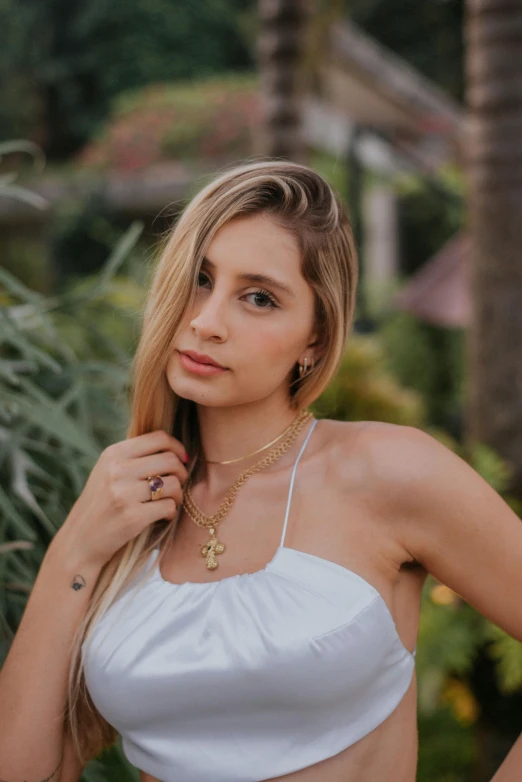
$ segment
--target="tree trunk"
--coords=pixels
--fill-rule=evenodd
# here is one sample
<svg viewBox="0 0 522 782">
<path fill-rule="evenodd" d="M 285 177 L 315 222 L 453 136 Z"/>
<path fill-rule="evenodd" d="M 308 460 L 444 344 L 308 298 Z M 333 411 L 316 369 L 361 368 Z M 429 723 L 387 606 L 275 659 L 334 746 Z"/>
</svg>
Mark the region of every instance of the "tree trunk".
<svg viewBox="0 0 522 782">
<path fill-rule="evenodd" d="M 471 248 L 468 267 L 473 306 L 472 323 L 468 334 L 469 368 L 467 443 L 481 441 L 495 448 L 513 467 L 512 492 L 522 497 L 522 0 L 467 0 L 466 37 L 466 69 L 467 85 L 466 98 L 468 113 L 466 137 L 469 217 Z"/>
<path fill-rule="evenodd" d="M 259 0 L 260 33 L 257 48 L 257 60 L 261 79 L 262 125 L 260 129 L 259 152 L 267 157 L 280 157 L 304 163 L 305 147 L 302 135 L 302 111 L 301 104 L 305 79 L 305 52 L 307 40 L 307 22 L 309 18 L 309 0 Z"/>
</svg>

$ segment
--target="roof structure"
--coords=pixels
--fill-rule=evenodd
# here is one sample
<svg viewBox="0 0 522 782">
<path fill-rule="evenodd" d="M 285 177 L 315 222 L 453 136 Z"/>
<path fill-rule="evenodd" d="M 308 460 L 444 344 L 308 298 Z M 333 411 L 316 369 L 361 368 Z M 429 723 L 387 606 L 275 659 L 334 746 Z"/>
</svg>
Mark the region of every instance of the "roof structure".
<svg viewBox="0 0 522 782">
<path fill-rule="evenodd" d="M 446 159 L 460 160 L 465 115 L 463 107 L 429 79 L 421 74 L 404 60 L 369 36 L 349 20 L 332 23 L 326 33 L 320 49 L 321 53 L 313 67 L 312 85 L 305 100 L 305 128 L 313 120 L 306 118 L 314 109 L 317 114 L 320 105 L 323 112 L 322 132 L 325 138 L 337 136 L 339 154 L 349 139 L 351 126 L 356 125 L 376 134 L 392 146 L 397 160 L 414 167 L 433 172 Z M 320 141 L 320 130 L 314 140 Z"/>
<path fill-rule="evenodd" d="M 378 172 L 391 174 L 401 171 L 420 171 L 436 177 L 440 166 L 447 161 L 461 162 L 466 110 L 439 87 L 394 53 L 367 35 L 356 25 L 347 20 L 332 25 L 326 33 L 321 57 L 317 62 L 313 92 L 305 100 L 304 125 L 310 140 L 330 145 L 330 150 L 345 155 L 356 125 L 364 130 L 354 141 L 355 150 L 362 164 Z M 465 328 L 470 320 L 471 301 L 467 273 L 468 237 L 462 232 L 451 239 L 409 279 L 395 298 L 396 307 L 409 311 L 420 319 L 435 325 L 453 328 Z"/>
<path fill-rule="evenodd" d="M 471 303 L 470 288 L 468 276 L 469 236 L 462 232 L 451 238 L 439 251 L 411 276 L 403 288 L 394 297 L 395 307 L 410 312 L 422 320 L 438 326 L 453 328 L 467 328 L 471 319 Z"/>
<path fill-rule="evenodd" d="M 394 53 L 377 42 L 348 20 L 333 22 L 327 31 L 303 99 L 303 133 L 308 144 L 344 157 L 351 144 L 355 126 L 364 128 L 364 134 L 358 134 L 354 144 L 355 152 L 363 165 L 383 173 L 413 170 L 435 173 L 442 162 L 459 158 L 460 141 L 464 115 L 462 108 L 442 90 Z M 76 195 L 97 187 L 103 188 L 109 204 L 116 212 L 139 213 L 141 198 L 147 210 L 162 208 L 172 197 L 181 198 L 188 188 L 189 171 L 184 171 L 181 161 L 161 164 L 162 175 L 158 184 L 156 173 L 138 172 L 125 178 L 124 188 L 120 188 L 117 175 L 111 172 L 98 183 L 85 182 L 83 177 L 73 185 Z M 43 215 L 26 202 L 7 203 L 7 199 L 0 198 L 0 221 L 42 219 Z M 36 191 L 45 190 L 50 205 L 68 198 L 69 182 L 48 181 L 49 177 L 40 177 L 31 187 Z"/>
</svg>

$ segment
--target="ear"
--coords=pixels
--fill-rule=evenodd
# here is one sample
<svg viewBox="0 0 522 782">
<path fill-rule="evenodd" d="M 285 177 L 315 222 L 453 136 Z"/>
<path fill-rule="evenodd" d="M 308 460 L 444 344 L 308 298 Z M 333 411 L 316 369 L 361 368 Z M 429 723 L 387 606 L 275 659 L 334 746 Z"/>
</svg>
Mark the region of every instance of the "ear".
<svg viewBox="0 0 522 782">
<path fill-rule="evenodd" d="M 312 334 L 305 350 L 300 358 L 300 363 L 303 363 L 304 357 L 306 355 L 312 355 L 317 363 L 322 358 L 326 351 L 327 346 L 324 335 L 320 335 L 315 330 Z"/>
</svg>

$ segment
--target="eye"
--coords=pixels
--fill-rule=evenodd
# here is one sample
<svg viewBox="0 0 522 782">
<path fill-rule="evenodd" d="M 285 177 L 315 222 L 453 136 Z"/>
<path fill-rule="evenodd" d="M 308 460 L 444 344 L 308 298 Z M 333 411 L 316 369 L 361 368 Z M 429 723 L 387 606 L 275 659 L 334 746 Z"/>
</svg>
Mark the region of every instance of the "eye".
<svg viewBox="0 0 522 782">
<path fill-rule="evenodd" d="M 199 272 L 198 277 L 198 286 L 202 285 L 201 281 L 202 276 L 204 279 L 208 281 L 209 279 L 207 275 L 203 272 Z"/>
<path fill-rule="evenodd" d="M 252 296 L 257 297 L 257 301 L 256 308 L 261 309 L 267 309 L 278 308 L 279 305 L 271 293 L 263 289 L 258 289 L 246 295 L 247 296 Z M 206 273 L 200 271 L 198 277 L 198 287 L 206 287 L 206 283 L 210 283 L 210 279 Z"/>
<path fill-rule="evenodd" d="M 257 308 L 268 308 L 266 309 L 276 308 L 279 306 L 273 296 L 267 291 L 262 289 L 259 289 L 247 295 L 248 296 L 253 296 L 260 298 L 266 303 Z"/>
</svg>

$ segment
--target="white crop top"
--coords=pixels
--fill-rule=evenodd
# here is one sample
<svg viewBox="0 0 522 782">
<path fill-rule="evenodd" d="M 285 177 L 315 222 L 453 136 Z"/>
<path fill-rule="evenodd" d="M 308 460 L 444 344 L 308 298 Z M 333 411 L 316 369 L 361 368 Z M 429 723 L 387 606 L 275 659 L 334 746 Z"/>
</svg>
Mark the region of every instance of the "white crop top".
<svg viewBox="0 0 522 782">
<path fill-rule="evenodd" d="M 272 560 L 260 571 L 226 577 L 218 581 L 173 583 L 163 580 L 156 562 L 158 547 L 150 555 L 151 573 L 138 590 L 131 585 L 109 608 L 82 647 L 86 685 L 97 709 L 122 736 L 122 748 L 131 764 L 165 782 L 260 782 L 299 770 L 338 753 L 371 732 L 394 711 L 408 689 L 415 667 L 415 656 L 400 641 L 392 615 L 380 593 L 361 576 L 332 561 L 283 545 L 297 465 L 318 419 L 314 419 L 293 466 L 281 542 Z"/>
</svg>

